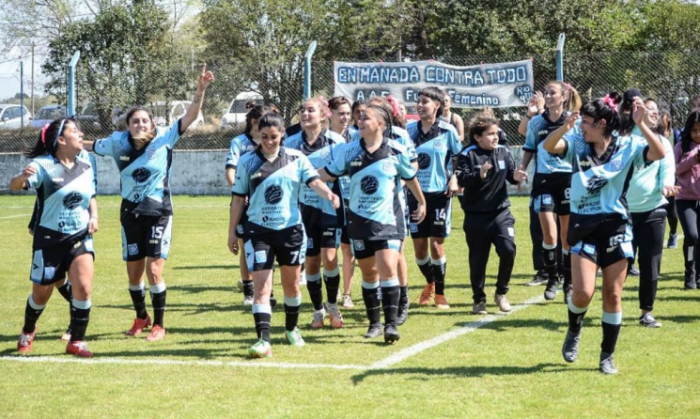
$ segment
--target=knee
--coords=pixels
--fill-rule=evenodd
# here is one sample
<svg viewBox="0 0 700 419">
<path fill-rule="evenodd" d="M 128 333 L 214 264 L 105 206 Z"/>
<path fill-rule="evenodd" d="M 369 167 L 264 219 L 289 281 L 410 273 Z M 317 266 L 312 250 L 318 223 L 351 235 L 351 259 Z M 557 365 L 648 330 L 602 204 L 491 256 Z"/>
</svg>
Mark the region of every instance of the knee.
<svg viewBox="0 0 700 419">
<path fill-rule="evenodd" d="M 159 282 L 162 278 L 162 266 L 159 265 L 155 263 L 150 263 L 146 268 L 146 273 L 147 277 L 149 280 L 149 282 L 154 283 Z"/>
<path fill-rule="evenodd" d="M 436 259 L 440 258 L 444 256 L 444 243 L 441 239 L 440 241 L 436 240 L 431 240 L 430 245 L 430 249 L 431 257 L 435 259 Z"/>
</svg>

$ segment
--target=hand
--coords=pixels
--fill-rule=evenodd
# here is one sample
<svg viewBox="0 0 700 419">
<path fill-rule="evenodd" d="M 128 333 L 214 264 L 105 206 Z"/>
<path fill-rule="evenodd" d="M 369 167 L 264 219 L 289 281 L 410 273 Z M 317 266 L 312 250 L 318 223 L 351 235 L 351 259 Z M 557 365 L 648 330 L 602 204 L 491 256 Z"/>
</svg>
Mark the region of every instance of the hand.
<svg viewBox="0 0 700 419">
<path fill-rule="evenodd" d="M 25 180 L 34 175 L 37 173 L 35 167 L 31 165 L 27 165 L 23 170 L 22 175 L 23 176 Z"/>
<path fill-rule="evenodd" d="M 460 188 L 458 184 L 457 179 L 455 175 L 452 175 L 448 183 L 448 187 L 444 194 L 448 196 L 449 197 L 451 197 L 455 195 L 459 192 Z"/>
<path fill-rule="evenodd" d="M 635 96 L 633 106 L 633 112 L 632 116 L 634 121 L 638 126 L 644 124 L 647 116 L 648 111 L 644 103 L 640 98 Z"/>
<path fill-rule="evenodd" d="M 228 243 L 228 247 L 231 252 L 235 255 L 238 255 L 239 250 L 238 241 L 235 231 L 229 233 Z"/>
<path fill-rule="evenodd" d="M 527 172 L 521 169 L 521 168 L 517 168 L 519 169 L 516 169 L 513 175 L 514 180 L 519 183 L 519 184 L 523 182 L 527 182 L 528 176 Z"/>
<path fill-rule="evenodd" d="M 340 198 L 335 194 L 331 193 L 331 194 L 328 199 L 331 202 L 334 209 L 338 209 L 340 206 Z"/>
<path fill-rule="evenodd" d="M 88 228 L 88 232 L 91 234 L 93 234 L 98 231 L 99 228 L 98 223 L 98 218 L 94 217 L 91 217 L 89 221 Z"/>
<path fill-rule="evenodd" d="M 572 112 L 566 119 L 564 123 L 565 128 L 566 127 L 567 131 L 571 129 L 575 126 L 576 122 L 579 118 L 580 112 Z"/>
<path fill-rule="evenodd" d="M 426 215 L 426 209 L 424 204 L 418 203 L 417 206 L 416 210 L 411 214 L 411 218 L 418 224 L 420 224 L 425 219 Z"/>
<path fill-rule="evenodd" d="M 539 113 L 539 110 L 543 108 L 545 104 L 544 98 L 541 92 L 537 91 L 532 95 L 529 101 L 527 107 L 527 116 L 531 118 Z"/>
<path fill-rule="evenodd" d="M 205 91 L 209 84 L 215 80 L 214 74 L 210 71 L 206 71 L 206 63 L 204 63 L 202 67 L 201 73 L 198 82 L 198 91 Z"/>
<path fill-rule="evenodd" d="M 666 198 L 675 196 L 679 193 L 681 189 L 680 186 L 664 186 L 662 189 L 662 193 Z"/>
<path fill-rule="evenodd" d="M 489 170 L 493 167 L 489 162 L 485 162 L 482 166 L 479 173 L 482 180 L 486 179 L 486 178 L 488 175 Z"/>
</svg>

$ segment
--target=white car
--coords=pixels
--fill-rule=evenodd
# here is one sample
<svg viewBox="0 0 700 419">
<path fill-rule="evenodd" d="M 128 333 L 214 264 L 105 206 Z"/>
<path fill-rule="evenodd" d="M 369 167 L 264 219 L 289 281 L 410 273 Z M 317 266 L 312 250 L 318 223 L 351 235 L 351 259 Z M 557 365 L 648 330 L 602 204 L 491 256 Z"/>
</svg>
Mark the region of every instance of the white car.
<svg viewBox="0 0 700 419">
<path fill-rule="evenodd" d="M 224 110 L 225 114 L 222 116 L 221 123 L 221 127 L 235 127 L 245 125 L 246 115 L 249 110 L 245 106 L 250 103 L 257 105 L 263 105 L 263 97 L 259 94 L 255 92 L 242 92 L 237 95 L 235 99 L 231 103 L 229 108 Z"/>
<path fill-rule="evenodd" d="M 16 104 L 0 104 L 0 129 L 17 129 L 23 126 L 27 127 L 31 125 L 31 115 L 27 108 Z M 24 116 L 24 120 L 22 122 L 22 115 Z"/>
</svg>

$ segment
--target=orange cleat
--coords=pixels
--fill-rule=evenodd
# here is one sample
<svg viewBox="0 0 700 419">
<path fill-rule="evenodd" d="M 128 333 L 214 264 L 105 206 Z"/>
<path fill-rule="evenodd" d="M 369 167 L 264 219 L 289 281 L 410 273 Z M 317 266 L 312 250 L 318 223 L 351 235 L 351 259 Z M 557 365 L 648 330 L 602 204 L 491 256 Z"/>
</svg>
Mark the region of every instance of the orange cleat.
<svg viewBox="0 0 700 419">
<path fill-rule="evenodd" d="M 33 332 L 29 334 L 21 333 L 17 343 L 17 349 L 20 354 L 28 354 L 32 349 L 33 341 L 37 332 L 36 325 Z"/>
<path fill-rule="evenodd" d="M 435 283 L 426 284 L 423 290 L 420 295 L 419 300 L 419 304 L 422 306 L 427 306 L 431 304 L 431 300 L 433 300 L 435 293 Z"/>
<path fill-rule="evenodd" d="M 161 326 L 156 324 L 152 327 L 150 332 L 146 339 L 147 341 L 152 342 L 158 341 L 162 340 L 165 336 L 166 333 L 164 328 Z"/>
<path fill-rule="evenodd" d="M 89 358 L 93 357 L 93 353 L 87 349 L 87 342 L 81 341 L 76 341 L 72 342 L 69 342 L 66 347 L 66 353 L 74 355 L 78 357 Z"/>
<path fill-rule="evenodd" d="M 434 300 L 436 308 L 441 309 L 449 309 L 450 307 L 445 295 L 437 295 L 436 293 Z"/>
<path fill-rule="evenodd" d="M 136 336 L 140 335 L 143 331 L 143 329 L 148 328 L 151 324 L 151 319 L 149 315 L 144 319 L 136 318 L 130 330 L 125 333 L 126 336 Z"/>
</svg>

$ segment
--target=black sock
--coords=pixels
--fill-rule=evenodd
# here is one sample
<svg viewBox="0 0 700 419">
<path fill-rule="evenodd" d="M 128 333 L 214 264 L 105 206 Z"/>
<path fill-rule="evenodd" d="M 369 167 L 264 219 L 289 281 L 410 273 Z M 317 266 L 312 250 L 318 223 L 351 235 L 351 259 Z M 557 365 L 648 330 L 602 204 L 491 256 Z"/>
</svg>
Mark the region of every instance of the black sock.
<svg viewBox="0 0 700 419">
<path fill-rule="evenodd" d="M 568 310 L 569 329 L 574 333 L 578 333 L 581 329 L 583 325 L 583 321 L 587 311 L 587 307 L 581 308 L 575 306 L 570 299 L 568 302 Z"/>
<path fill-rule="evenodd" d="M 570 286 L 572 285 L 571 266 L 571 255 L 569 251 L 563 249 L 563 267 L 564 287 Z"/>
<path fill-rule="evenodd" d="M 326 286 L 327 298 L 328 303 L 333 304 L 337 304 L 337 298 L 338 292 L 340 285 L 340 275 L 339 270 L 336 266 L 336 269 L 331 271 L 324 272 L 324 281 Z"/>
<path fill-rule="evenodd" d="M 71 305 L 71 342 L 75 342 L 84 341 L 86 330 L 89 322 L 91 307 L 91 300 L 81 301 L 74 300 Z"/>
<path fill-rule="evenodd" d="M 27 301 L 25 312 L 25 320 L 23 328 L 23 334 L 29 334 L 33 333 L 36 327 L 36 323 L 41 315 L 46 305 L 39 305 L 34 302 L 32 296 L 30 296 Z"/>
<path fill-rule="evenodd" d="M 392 279 L 394 280 L 381 281 L 382 297 L 382 304 L 384 312 L 385 321 L 385 325 L 396 325 L 396 321 L 400 296 L 400 287 L 398 283 L 398 279 Z"/>
<path fill-rule="evenodd" d="M 253 304 L 253 314 L 255 323 L 255 327 L 258 338 L 270 343 L 271 313 L 271 307 L 267 304 Z"/>
<path fill-rule="evenodd" d="M 363 298 L 366 308 L 366 313 L 370 324 L 380 324 L 381 322 L 380 309 L 382 297 L 382 291 L 378 283 L 370 284 L 363 282 L 362 283 L 362 292 Z M 368 288 L 375 286 L 377 288 Z"/>
<path fill-rule="evenodd" d="M 445 280 L 446 270 L 446 258 L 444 257 L 437 260 L 431 260 L 432 268 L 432 273 L 434 278 L 435 284 L 435 295 L 444 295 Z"/>
<path fill-rule="evenodd" d="M 433 276 L 433 270 L 431 262 L 429 257 L 424 260 L 420 261 L 418 260 L 416 261 L 418 265 L 419 269 L 425 278 L 428 284 L 433 283 L 435 280 Z"/>
<path fill-rule="evenodd" d="M 146 319 L 148 316 L 146 308 L 146 304 L 145 295 L 146 297 L 145 289 L 142 282 L 142 284 L 135 286 L 129 285 L 129 291 L 136 313 L 137 318 L 142 319 Z"/>
<path fill-rule="evenodd" d="M 610 313 L 603 311 L 602 321 L 603 337 L 601 345 L 601 351 L 610 354 L 614 353 L 620 330 L 622 313 Z"/>
<path fill-rule="evenodd" d="M 404 306 L 408 304 L 409 302 L 408 290 L 408 286 L 401 286 L 400 289 L 399 304 L 400 306 Z"/>
<path fill-rule="evenodd" d="M 56 288 L 60 294 L 66 301 L 70 303 L 72 299 L 72 287 L 70 282 L 66 281 L 61 285 L 57 287 Z"/>
<path fill-rule="evenodd" d="M 295 298 L 284 297 L 285 319 L 285 330 L 289 331 L 293 331 L 298 325 L 298 321 L 301 305 L 301 295 L 299 295 Z"/>
<path fill-rule="evenodd" d="M 153 324 L 163 327 L 164 314 L 166 307 L 166 293 L 167 293 L 164 282 L 162 282 L 157 285 L 151 286 L 150 290 L 151 292 L 151 299 L 154 313 Z"/>
<path fill-rule="evenodd" d="M 243 293 L 245 297 L 253 297 L 254 295 L 254 288 L 253 281 L 251 280 L 244 280 L 243 283 Z"/>
<path fill-rule="evenodd" d="M 556 282 L 558 277 L 557 266 L 557 255 L 556 246 L 552 249 L 546 249 L 543 243 L 542 255 L 543 253 L 543 260 L 545 267 L 547 273 L 549 278 L 549 282 Z"/>
<path fill-rule="evenodd" d="M 321 310 L 323 307 L 323 299 L 321 275 L 320 274 L 313 275 L 306 274 L 307 280 L 307 288 L 309 293 L 310 299 L 314 307 L 314 310 Z"/>
</svg>

